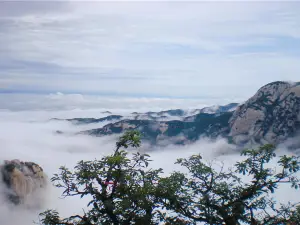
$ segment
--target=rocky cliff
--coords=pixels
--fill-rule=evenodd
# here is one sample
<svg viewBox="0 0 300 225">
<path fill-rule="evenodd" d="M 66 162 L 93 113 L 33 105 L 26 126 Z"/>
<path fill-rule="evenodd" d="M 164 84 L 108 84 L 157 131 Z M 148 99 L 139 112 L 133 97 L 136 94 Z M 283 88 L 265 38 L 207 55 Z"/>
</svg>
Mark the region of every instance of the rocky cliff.
<svg viewBox="0 0 300 225">
<path fill-rule="evenodd" d="M 270 143 L 277 144 L 295 135 L 300 128 L 300 83 L 274 82 L 264 86 L 258 90 L 256 94 L 237 108 L 229 122 L 230 130 L 230 135 L 235 143 L 239 144 Z"/>
<path fill-rule="evenodd" d="M 15 159 L 16 160 L 5 160 L 3 164 L 0 167 L 1 171 L 1 175 L 3 183 L 6 186 L 5 193 L 4 193 L 11 202 L 15 204 L 26 204 L 34 199 L 38 199 L 36 195 L 38 195 L 42 189 L 46 188 L 47 182 L 47 177 L 42 168 L 38 164 L 31 162 L 23 162 L 19 160 Z"/>
</svg>

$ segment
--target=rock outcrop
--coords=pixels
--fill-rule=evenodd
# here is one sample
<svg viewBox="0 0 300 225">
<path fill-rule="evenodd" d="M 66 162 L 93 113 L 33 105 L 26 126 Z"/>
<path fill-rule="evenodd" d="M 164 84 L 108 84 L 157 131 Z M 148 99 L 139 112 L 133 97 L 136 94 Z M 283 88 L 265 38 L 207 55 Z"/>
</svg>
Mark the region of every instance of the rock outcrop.
<svg viewBox="0 0 300 225">
<path fill-rule="evenodd" d="M 261 144 L 268 143 L 277 144 L 296 134 L 300 127 L 300 83 L 274 82 L 264 86 L 258 90 L 256 94 L 237 108 L 229 122 L 230 126 L 230 135 L 234 143 L 241 145 Z"/>
<path fill-rule="evenodd" d="M 6 195 L 10 201 L 16 204 L 22 204 L 27 202 L 31 197 L 40 192 L 40 190 L 46 188 L 47 184 L 47 177 L 42 168 L 38 164 L 31 162 L 23 162 L 19 160 L 15 159 L 10 161 L 9 160 L 5 160 L 3 165 L 1 165 L 1 170 L 2 180 L 7 188 Z"/>
</svg>

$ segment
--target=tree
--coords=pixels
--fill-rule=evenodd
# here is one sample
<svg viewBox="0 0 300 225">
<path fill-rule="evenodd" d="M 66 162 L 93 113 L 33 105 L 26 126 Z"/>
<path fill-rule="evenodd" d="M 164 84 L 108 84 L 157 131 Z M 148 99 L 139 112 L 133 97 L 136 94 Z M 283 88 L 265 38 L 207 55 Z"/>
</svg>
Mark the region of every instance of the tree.
<svg viewBox="0 0 300 225">
<path fill-rule="evenodd" d="M 201 222 L 207 224 L 224 224 L 228 225 L 247 224 L 255 225 L 258 224 L 299 224 L 300 218 L 300 207 L 296 204 L 282 205 L 276 208 L 275 201 L 271 198 L 270 194 L 274 193 L 279 184 L 290 183 L 292 188 L 298 189 L 299 185 L 299 178 L 295 175 L 299 170 L 299 157 L 294 157 L 282 156 L 278 162 L 280 168 L 279 173 L 268 167 L 268 163 L 276 156 L 274 152 L 274 146 L 269 144 L 263 146 L 256 150 L 245 150 L 242 154 L 246 159 L 235 164 L 234 167 L 226 171 L 223 165 L 218 171 L 213 168 L 211 164 L 205 163 L 200 155 L 196 155 L 192 156 L 187 159 L 179 159 L 175 162 L 188 169 L 188 175 L 179 172 L 175 172 L 169 177 L 162 179 L 159 184 L 161 190 L 166 190 L 160 193 L 165 208 L 176 213 L 176 218 L 180 217 L 191 223 Z M 250 182 L 245 181 L 241 176 L 247 176 L 251 178 Z"/>
<path fill-rule="evenodd" d="M 140 146 L 140 134 L 135 131 L 131 131 L 124 134 L 116 144 L 116 148 L 113 154 L 94 161 L 80 161 L 75 168 L 74 173 L 65 167 L 60 167 L 60 174 L 54 174 L 52 181 L 56 187 L 63 188 L 63 197 L 78 196 L 89 196 L 93 198 L 89 203 L 88 211 L 82 215 L 77 215 L 66 218 L 60 218 L 58 212 L 53 210 L 48 210 L 40 214 L 42 218 L 40 223 L 49 225 L 60 224 L 78 224 L 83 225 L 106 224 L 156 224 L 157 217 L 155 209 L 159 208 L 159 203 L 156 199 L 157 183 L 159 179 L 159 174 L 163 171 L 160 169 L 156 170 L 152 169 L 148 169 L 149 161 L 149 155 L 145 154 L 135 153 L 129 160 L 128 153 L 122 149 L 132 147 L 136 148 Z"/>
<path fill-rule="evenodd" d="M 74 215 L 67 218 L 60 218 L 58 211 L 48 210 L 40 214 L 42 218 L 41 223 L 47 225 L 70 225 L 125 224 L 138 224 L 149 225 L 158 223 L 181 225 L 185 224 L 234 225 L 243 224 L 258 225 L 288 224 L 292 225 L 299 224 L 300 218 L 300 207 L 296 204 L 276 205 L 271 195 L 279 188 L 279 184 L 290 184 L 292 188 L 299 189 L 299 179 L 296 174 L 300 169 L 299 158 L 295 156 L 282 156 L 277 163 L 280 168 L 278 173 L 268 166 L 271 161 L 275 159 L 274 146 L 270 145 L 265 145 L 257 149 L 246 150 L 241 153 L 246 158 L 235 164 L 233 168 L 225 169 L 223 164 L 219 170 L 211 163 L 205 162 L 200 155 L 194 155 L 186 159 L 178 159 L 176 163 L 186 168 L 189 173 L 175 172 L 168 176 L 162 176 L 162 169 L 155 170 L 148 168 L 150 160 L 147 154 L 134 153 L 130 158 L 124 148 L 140 146 L 140 134 L 134 130 L 124 134 L 116 144 L 116 148 L 113 154 L 94 161 L 80 161 L 73 172 L 64 167 L 60 167 L 60 174 L 54 174 L 52 181 L 57 187 L 62 188 L 64 197 L 79 196 L 88 196 L 92 198 L 88 205 L 88 211 L 81 215 Z M 243 176 L 249 177 L 251 181 L 246 181 Z"/>
</svg>

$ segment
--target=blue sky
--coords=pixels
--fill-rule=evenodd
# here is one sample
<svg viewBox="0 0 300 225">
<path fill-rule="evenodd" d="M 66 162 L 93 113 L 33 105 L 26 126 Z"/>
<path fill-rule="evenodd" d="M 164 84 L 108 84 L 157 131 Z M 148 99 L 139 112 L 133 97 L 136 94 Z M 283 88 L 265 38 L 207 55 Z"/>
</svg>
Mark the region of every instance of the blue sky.
<svg viewBox="0 0 300 225">
<path fill-rule="evenodd" d="M 210 2 L 110 2 L 58 1 L 52 3 L 48 1 L 33 2 L 21 1 L 0 2 L 0 93 L 50 93 L 54 92 L 92 94 L 119 96 L 186 98 L 201 98 L 205 97 L 220 98 L 249 98 L 258 88 L 267 83 L 278 80 L 298 81 L 300 76 L 300 66 L 299 62 L 300 52 L 300 3 L 296 2 Z"/>
</svg>

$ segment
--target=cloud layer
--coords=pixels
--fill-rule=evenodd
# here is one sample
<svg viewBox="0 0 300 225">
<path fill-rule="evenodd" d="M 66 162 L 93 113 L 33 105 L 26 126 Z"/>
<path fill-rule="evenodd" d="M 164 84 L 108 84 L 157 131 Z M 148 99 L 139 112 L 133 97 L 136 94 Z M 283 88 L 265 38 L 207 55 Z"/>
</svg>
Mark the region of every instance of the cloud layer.
<svg viewBox="0 0 300 225">
<path fill-rule="evenodd" d="M 80 2 L 76 1 L 62 2 L 20 2 L 6 1 L 0 3 L 0 88 L 11 91 L 50 92 L 95 93 L 117 95 L 182 97 L 196 97 L 210 95 L 225 97 L 247 96 L 266 83 L 276 80 L 297 80 L 300 69 L 299 62 L 300 31 L 299 2 L 282 3 L 238 2 L 129 2 Z"/>
<path fill-rule="evenodd" d="M 299 57 L 300 37 L 300 24 L 299 3 L 221 2 L 121 2 L 117 3 L 107 2 L 57 1 L 53 2 L 45 1 L 0 1 L 0 160 L 16 158 L 38 162 L 50 176 L 62 165 L 73 167 L 78 160 L 98 158 L 111 152 L 114 146 L 114 137 L 98 138 L 83 136 L 74 136 L 55 135 L 55 130 L 74 131 L 79 130 L 70 123 L 47 121 L 52 118 L 101 117 L 103 111 L 109 110 L 116 114 L 126 114 L 136 111 L 142 112 L 181 108 L 201 108 L 205 106 L 235 102 L 241 103 L 255 93 L 260 86 L 275 80 L 297 81 L 300 71 Z M 154 167 L 163 167 L 167 173 L 179 168 L 173 164 L 176 158 L 183 157 L 200 152 L 206 160 L 222 161 L 229 166 L 241 157 L 235 150 L 223 140 L 216 141 L 202 140 L 192 145 L 181 147 L 170 146 L 164 149 L 155 149 L 151 151 Z M 39 211 L 14 208 L 6 204 L 0 194 L 0 224 L 29 225 L 36 219 Z M 59 199 L 60 190 L 50 188 L 44 207 L 57 209 L 65 216 L 82 212 L 83 202 L 77 199 Z M 282 188 L 276 198 L 284 202 L 291 200 L 300 201 L 298 193 Z M 290 153 L 279 149 L 279 153 Z"/>
<path fill-rule="evenodd" d="M 74 94 L 64 94 L 59 92 L 47 95 L 42 94 L 11 94 L 13 93 L 0 94 L 0 110 L 23 111 L 53 111 L 53 113 L 68 110 L 73 110 L 73 116 L 79 115 L 75 112 L 85 110 L 81 115 L 88 116 L 86 110 L 93 111 L 95 113 L 89 116 L 98 117 L 101 112 L 108 110 L 116 114 L 122 112 L 131 113 L 135 111 L 142 112 L 167 110 L 170 109 L 197 109 L 214 105 L 223 105 L 235 102 L 242 103 L 247 99 L 239 97 L 231 98 L 222 98 L 224 99 L 210 97 L 194 98 L 187 99 L 185 98 L 170 98 L 130 97 L 114 96 L 112 97 L 106 96 L 88 95 Z"/>
<path fill-rule="evenodd" d="M 90 160 L 96 158 L 100 158 L 104 155 L 111 153 L 114 146 L 115 137 L 98 138 L 86 136 L 72 136 L 56 135 L 54 131 L 57 130 L 74 131 L 78 128 L 70 123 L 53 121 L 47 121 L 53 116 L 52 112 L 43 111 L 35 112 L 6 112 L 2 111 L 0 114 L 0 141 L 1 145 L 0 152 L 0 162 L 6 159 L 13 159 L 17 158 L 26 161 L 32 161 L 36 162 L 42 166 L 47 174 L 51 177 L 53 173 L 58 172 L 58 168 L 63 165 L 71 168 L 80 160 Z M 173 164 L 177 158 L 183 157 L 187 157 L 193 154 L 200 153 L 204 159 L 209 161 L 214 160 L 216 165 L 223 161 L 226 166 L 232 166 L 240 157 L 234 146 L 229 145 L 223 140 L 218 140 L 214 142 L 207 140 L 202 140 L 194 144 L 183 147 L 170 146 L 163 149 L 155 149 L 149 150 L 153 160 L 151 166 L 157 168 L 162 167 L 167 174 L 175 170 L 183 170 L 179 166 Z M 61 189 L 50 188 L 46 197 L 43 209 L 36 209 L 26 210 L 22 208 L 16 208 L 11 206 L 5 202 L 2 193 L 3 185 L 0 185 L 0 225 L 7 225 L 11 224 L 18 225 L 31 225 L 33 220 L 37 221 L 37 216 L 40 211 L 50 208 L 57 209 L 63 216 L 67 216 L 77 213 L 82 213 L 82 209 L 87 201 L 87 199 L 82 200 L 77 198 L 60 199 Z M 279 201 L 286 203 L 289 200 L 300 201 L 298 192 L 290 190 L 283 186 L 276 197 Z M 75 111 L 65 111 L 55 115 L 58 116 L 70 116 Z M 277 151 L 279 154 L 288 153 L 282 149 Z M 86 114 L 91 113 L 86 110 Z"/>
</svg>

